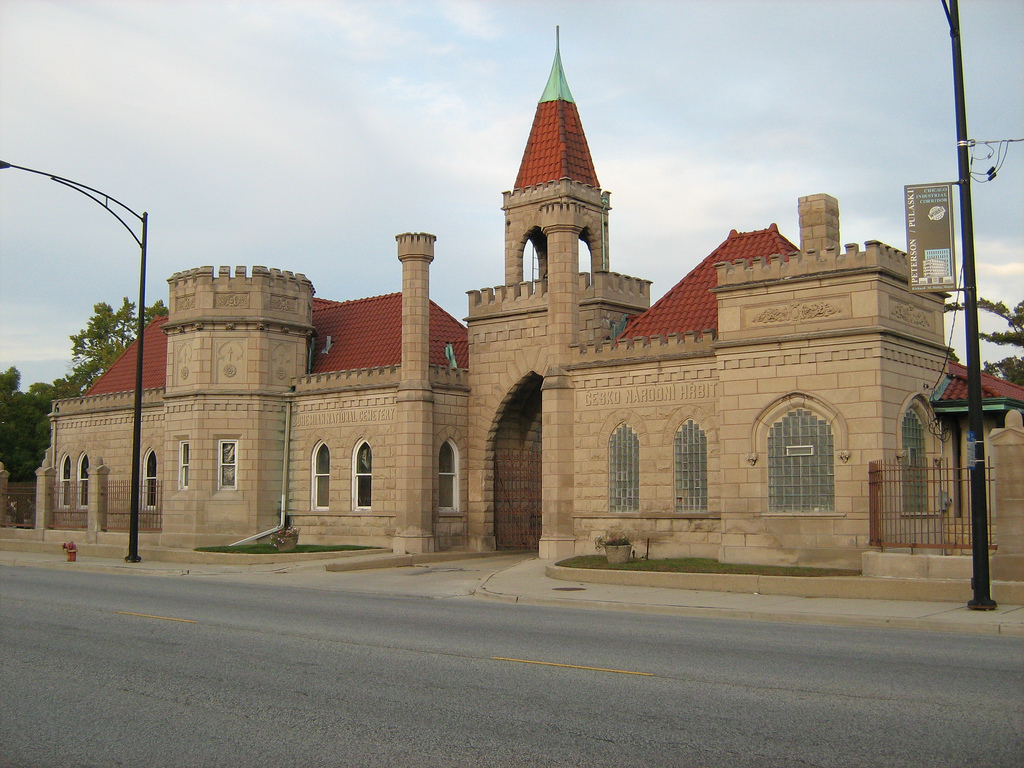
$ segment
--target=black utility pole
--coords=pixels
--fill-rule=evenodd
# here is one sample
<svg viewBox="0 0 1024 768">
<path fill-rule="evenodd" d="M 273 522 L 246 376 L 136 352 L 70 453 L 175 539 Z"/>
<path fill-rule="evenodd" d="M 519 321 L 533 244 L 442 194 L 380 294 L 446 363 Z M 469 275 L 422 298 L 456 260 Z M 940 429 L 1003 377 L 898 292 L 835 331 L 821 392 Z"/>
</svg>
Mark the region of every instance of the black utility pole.
<svg viewBox="0 0 1024 768">
<path fill-rule="evenodd" d="M 973 438 L 973 459 L 969 451 L 972 523 L 973 597 L 968 603 L 969 608 L 975 610 L 994 610 L 997 603 L 991 598 L 988 541 L 986 480 L 977 288 L 975 262 L 973 221 L 970 182 L 970 164 L 959 18 L 957 0 L 942 1 L 949 25 L 952 46 L 959 180 L 964 282 L 964 301 L 966 324 L 969 448 Z"/>
<path fill-rule="evenodd" d="M 148 213 L 139 214 L 113 197 L 78 182 L 41 171 L 0 161 L 0 169 L 15 169 L 43 176 L 83 194 L 102 206 L 122 224 L 141 248 L 140 279 L 138 310 L 138 326 L 136 344 L 137 359 L 135 381 L 133 435 L 133 451 L 131 481 L 131 501 L 129 527 L 129 549 L 125 562 L 137 563 L 141 561 L 138 551 L 141 484 L 141 431 L 143 352 L 143 344 L 145 325 L 145 295 Z M 122 217 L 124 213 L 129 214 L 141 223 L 141 235 L 137 235 L 133 229 Z"/>
</svg>

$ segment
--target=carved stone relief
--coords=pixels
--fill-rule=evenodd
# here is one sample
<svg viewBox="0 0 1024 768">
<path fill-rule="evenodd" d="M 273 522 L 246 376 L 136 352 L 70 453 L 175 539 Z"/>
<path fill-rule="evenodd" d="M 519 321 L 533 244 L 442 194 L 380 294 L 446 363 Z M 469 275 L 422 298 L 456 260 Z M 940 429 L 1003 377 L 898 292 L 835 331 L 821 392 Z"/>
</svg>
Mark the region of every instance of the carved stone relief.
<svg viewBox="0 0 1024 768">
<path fill-rule="evenodd" d="M 194 377 L 192 368 L 193 352 L 194 345 L 192 341 L 180 343 L 177 349 L 174 370 L 179 384 L 183 385 L 190 382 L 190 376 L 194 384 Z"/>
<path fill-rule="evenodd" d="M 217 308 L 249 308 L 249 293 L 220 293 L 215 295 L 214 306 Z"/>
<path fill-rule="evenodd" d="M 827 318 L 842 313 L 841 308 L 831 301 L 802 301 L 766 307 L 755 312 L 750 319 L 751 324 L 762 325 L 802 322 Z"/>
<path fill-rule="evenodd" d="M 930 328 L 931 324 L 927 313 L 920 309 L 911 305 L 893 301 L 890 306 L 890 313 L 892 318 L 920 328 Z"/>
<path fill-rule="evenodd" d="M 293 313 L 296 311 L 296 299 L 292 297 L 277 295 L 271 295 L 269 301 L 269 308 L 272 310 L 283 311 Z"/>
<path fill-rule="evenodd" d="M 273 345 L 271 353 L 271 377 L 273 382 L 280 383 L 285 383 L 290 377 L 293 369 L 294 353 L 294 346 L 282 343 L 278 343 Z"/>
<path fill-rule="evenodd" d="M 240 341 L 232 340 L 219 343 L 217 348 L 216 367 L 218 374 L 218 379 L 221 383 L 230 382 L 244 383 L 245 379 L 245 345 Z"/>
</svg>

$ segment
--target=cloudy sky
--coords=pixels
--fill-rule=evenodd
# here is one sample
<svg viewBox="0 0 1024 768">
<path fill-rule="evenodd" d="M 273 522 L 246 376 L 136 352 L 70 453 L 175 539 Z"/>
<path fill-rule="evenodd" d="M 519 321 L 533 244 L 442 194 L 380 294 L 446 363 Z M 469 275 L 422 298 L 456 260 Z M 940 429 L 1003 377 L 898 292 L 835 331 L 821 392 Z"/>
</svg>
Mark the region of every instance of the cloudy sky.
<svg viewBox="0 0 1024 768">
<path fill-rule="evenodd" d="M 0 159 L 83 182 L 151 215 L 147 299 L 165 298 L 171 273 L 201 265 L 261 265 L 306 273 L 321 297 L 342 300 L 393 292 L 401 286 L 394 234 L 422 230 L 438 235 L 431 295 L 460 320 L 467 312 L 466 292 L 503 281 L 501 191 L 511 188 L 553 56 L 555 24 L 561 25 L 562 57 L 602 185 L 612 193 L 611 269 L 651 280 L 657 298 L 724 240 L 731 228 L 747 232 L 773 223 L 797 242 L 796 198 L 825 191 L 841 201 L 843 243 L 877 239 L 905 249 L 901 196 L 904 184 L 952 181 L 957 175 L 950 36 L 940 0 L 767 0 L 346 2 L 4 0 L 0 5 Z M 16 364 L 24 386 L 64 375 L 71 354 L 68 336 L 85 326 L 94 303 L 138 296 L 138 249 L 119 223 L 84 197 L 41 177 L 8 169 L 0 173 L 0 369 Z M 1024 1 L 960 0 L 970 136 L 980 141 L 1024 138 Z M 994 182 L 973 185 L 980 294 L 1013 303 L 1024 299 L 1024 147 L 1013 143 Z M 994 164 L 978 146 L 978 170 Z M 953 344 L 962 349 L 963 322 L 954 329 Z M 986 347 L 982 355 L 998 360 L 1006 351 Z"/>
</svg>

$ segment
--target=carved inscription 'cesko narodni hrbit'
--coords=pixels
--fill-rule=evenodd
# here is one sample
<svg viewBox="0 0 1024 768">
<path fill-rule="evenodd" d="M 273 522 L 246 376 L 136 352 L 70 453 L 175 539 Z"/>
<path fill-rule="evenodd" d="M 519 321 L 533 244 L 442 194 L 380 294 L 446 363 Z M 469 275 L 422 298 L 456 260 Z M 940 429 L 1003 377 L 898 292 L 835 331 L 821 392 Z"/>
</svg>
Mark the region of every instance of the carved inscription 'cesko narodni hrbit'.
<svg viewBox="0 0 1024 768">
<path fill-rule="evenodd" d="M 691 400 L 703 400 L 713 398 L 715 394 L 715 382 L 677 382 L 667 384 L 639 386 L 623 388 L 585 390 L 579 394 L 584 407 L 605 406 L 632 405 L 650 403 L 667 403 Z"/>
<path fill-rule="evenodd" d="M 768 324 L 798 322 L 829 317 L 841 312 L 840 308 L 827 302 L 795 302 L 790 304 L 765 308 L 752 318 L 752 323 Z"/>
</svg>

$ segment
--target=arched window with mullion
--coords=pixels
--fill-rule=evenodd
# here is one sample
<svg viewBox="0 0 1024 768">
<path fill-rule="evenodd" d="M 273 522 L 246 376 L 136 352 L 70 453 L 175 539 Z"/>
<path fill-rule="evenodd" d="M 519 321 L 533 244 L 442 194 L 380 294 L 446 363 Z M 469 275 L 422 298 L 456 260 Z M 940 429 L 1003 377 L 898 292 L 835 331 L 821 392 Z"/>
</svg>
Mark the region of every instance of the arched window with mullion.
<svg viewBox="0 0 1024 768">
<path fill-rule="evenodd" d="M 626 424 L 622 424 L 613 432 L 609 442 L 609 512 L 639 512 L 639 441 L 633 429 Z"/>
<path fill-rule="evenodd" d="M 705 432 L 692 420 L 688 420 L 676 433 L 674 443 L 675 493 L 675 509 L 677 513 L 706 513 L 708 508 L 707 467 L 707 438 Z"/>
<path fill-rule="evenodd" d="M 147 509 L 151 510 L 156 508 L 158 504 L 158 476 L 157 471 L 158 467 L 157 458 L 155 451 L 150 450 L 147 455 L 144 464 L 144 491 L 143 506 Z"/>
<path fill-rule="evenodd" d="M 450 441 L 446 441 L 441 445 L 438 455 L 438 506 L 439 510 L 451 512 L 458 509 L 458 487 L 457 454 L 455 449 Z"/>
<path fill-rule="evenodd" d="M 326 444 L 322 443 L 314 450 L 312 465 L 312 509 L 317 510 L 330 509 L 330 464 L 331 460 L 330 451 Z"/>
<path fill-rule="evenodd" d="M 364 441 L 359 444 L 355 453 L 353 482 L 355 507 L 366 509 L 370 508 L 372 504 L 372 451 L 370 445 Z"/>
<path fill-rule="evenodd" d="M 834 440 L 830 423 L 808 410 L 798 408 L 788 412 L 769 429 L 767 444 L 769 484 L 769 511 L 776 513 L 831 513 L 835 511 Z"/>
</svg>

